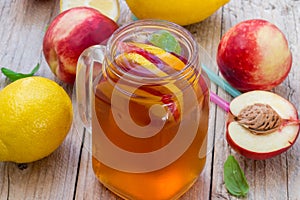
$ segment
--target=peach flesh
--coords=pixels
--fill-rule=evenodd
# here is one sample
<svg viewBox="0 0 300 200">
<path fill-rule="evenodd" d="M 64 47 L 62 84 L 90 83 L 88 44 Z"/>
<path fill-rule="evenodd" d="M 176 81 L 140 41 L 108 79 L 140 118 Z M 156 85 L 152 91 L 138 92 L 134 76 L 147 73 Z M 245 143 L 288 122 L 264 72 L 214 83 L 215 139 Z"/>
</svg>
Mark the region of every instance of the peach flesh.
<svg viewBox="0 0 300 200">
<path fill-rule="evenodd" d="M 234 121 L 234 116 L 237 116 L 240 111 L 245 107 L 252 104 L 257 103 L 261 103 L 270 105 L 283 119 L 291 119 L 298 120 L 298 116 L 296 108 L 290 102 L 276 94 L 270 92 L 262 91 L 253 91 L 245 93 L 238 97 L 233 100 L 230 105 L 230 111 L 226 127 L 226 138 L 229 144 L 233 149 L 246 157 L 257 160 L 267 159 L 276 156 L 290 148 L 295 142 L 298 136 L 299 132 L 299 124 L 293 124 L 284 126 L 278 130 L 268 134 L 256 135 L 252 133 L 241 125 Z"/>
</svg>

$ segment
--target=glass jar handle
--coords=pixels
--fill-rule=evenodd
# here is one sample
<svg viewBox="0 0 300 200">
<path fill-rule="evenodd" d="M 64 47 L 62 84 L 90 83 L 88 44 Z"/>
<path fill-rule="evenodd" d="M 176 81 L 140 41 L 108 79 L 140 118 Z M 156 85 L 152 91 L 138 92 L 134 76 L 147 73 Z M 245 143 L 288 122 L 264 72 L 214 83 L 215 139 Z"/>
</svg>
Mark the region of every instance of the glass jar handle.
<svg viewBox="0 0 300 200">
<path fill-rule="evenodd" d="M 96 45 L 90 47 L 83 51 L 79 58 L 77 64 L 76 73 L 75 86 L 74 84 L 75 92 L 75 103 L 76 109 L 78 113 L 74 113 L 79 115 L 79 121 L 87 130 L 87 131 L 91 132 L 91 122 L 92 116 L 91 118 L 92 112 L 91 107 L 92 89 L 94 78 L 101 74 L 101 70 L 105 55 L 105 46 L 100 45 Z"/>
</svg>

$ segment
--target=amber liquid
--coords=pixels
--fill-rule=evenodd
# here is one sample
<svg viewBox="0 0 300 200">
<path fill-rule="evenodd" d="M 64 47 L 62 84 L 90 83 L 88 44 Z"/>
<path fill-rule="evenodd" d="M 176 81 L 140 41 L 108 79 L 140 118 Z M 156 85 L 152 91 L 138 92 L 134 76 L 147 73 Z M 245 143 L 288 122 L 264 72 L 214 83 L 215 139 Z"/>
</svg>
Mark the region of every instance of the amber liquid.
<svg viewBox="0 0 300 200">
<path fill-rule="evenodd" d="M 120 129 L 113 118 L 112 109 L 113 106 L 110 101 L 113 87 L 105 80 L 100 81 L 96 88 L 94 96 L 94 104 L 95 110 L 92 123 L 93 133 L 93 155 L 92 162 L 94 173 L 102 184 L 115 193 L 125 199 L 156 200 L 177 199 L 192 186 L 203 169 L 206 161 L 206 139 L 208 126 L 209 110 L 209 95 L 208 89 L 203 77 L 201 76 L 197 87 L 193 87 L 197 98 L 198 105 L 188 105 L 184 113 L 180 113 L 180 117 L 176 120 L 171 112 L 163 127 L 158 133 L 151 137 L 145 138 L 139 138 L 130 136 Z M 141 173 L 127 172 L 110 167 L 104 164 L 98 159 L 97 150 L 97 143 L 99 140 L 100 129 L 94 124 L 99 124 L 106 136 L 112 143 L 120 148 L 130 152 L 141 153 L 145 153 L 158 150 L 171 142 L 176 135 L 180 125 L 183 125 L 186 134 L 192 134 L 190 128 L 199 123 L 197 127 L 195 136 L 188 148 L 184 150 L 181 156 L 170 164 L 160 169 L 153 171 Z M 134 122 L 142 126 L 149 124 L 149 107 L 153 104 L 162 102 L 155 102 L 148 99 L 142 101 L 131 96 L 129 107 L 130 114 Z M 170 91 L 160 86 L 155 86 L 153 90 L 168 94 Z M 105 149 L 105 153 L 110 154 L 110 149 Z M 119 98 L 130 98 L 121 94 Z M 119 161 L 121 164 L 124 158 L 120 157 Z M 135 165 L 143 165 L 146 163 L 135 163 Z M 159 160 L 153 160 L 153 162 L 162 162 Z M 199 115 L 199 109 L 201 114 Z"/>
</svg>

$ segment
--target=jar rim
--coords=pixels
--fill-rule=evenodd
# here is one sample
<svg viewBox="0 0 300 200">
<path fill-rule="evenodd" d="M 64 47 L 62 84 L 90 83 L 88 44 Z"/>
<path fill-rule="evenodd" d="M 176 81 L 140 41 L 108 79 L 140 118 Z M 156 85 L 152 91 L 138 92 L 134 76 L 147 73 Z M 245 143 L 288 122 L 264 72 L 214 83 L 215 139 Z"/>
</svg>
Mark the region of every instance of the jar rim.
<svg viewBox="0 0 300 200">
<path fill-rule="evenodd" d="M 118 67 L 114 72 L 117 76 L 125 78 L 123 74 L 126 74 L 126 80 L 133 82 L 143 82 L 143 84 L 149 84 L 165 82 L 170 80 L 186 78 L 184 77 L 188 74 L 183 75 L 185 71 L 189 70 L 190 67 L 196 68 L 200 68 L 196 70 L 201 71 L 200 64 L 196 62 L 200 61 L 199 60 L 199 48 L 197 43 L 192 35 L 188 30 L 181 26 L 177 24 L 165 20 L 151 19 L 142 19 L 144 20 L 139 20 L 127 23 L 118 28 L 112 35 L 109 39 L 106 46 L 106 55 L 107 63 L 111 63 L 115 66 L 119 66 L 115 62 L 113 55 L 114 50 L 113 46 L 114 47 L 118 41 L 119 42 L 121 37 L 132 31 L 136 31 L 136 29 L 140 29 L 144 27 L 154 27 L 158 29 L 166 29 L 171 32 L 181 36 L 182 39 L 188 44 L 188 48 L 190 52 L 188 56 L 187 62 L 183 64 L 185 64 L 184 68 L 173 73 L 171 73 L 165 76 L 159 77 L 147 77 L 130 74 Z M 118 73 L 117 71 L 122 72 Z"/>
</svg>

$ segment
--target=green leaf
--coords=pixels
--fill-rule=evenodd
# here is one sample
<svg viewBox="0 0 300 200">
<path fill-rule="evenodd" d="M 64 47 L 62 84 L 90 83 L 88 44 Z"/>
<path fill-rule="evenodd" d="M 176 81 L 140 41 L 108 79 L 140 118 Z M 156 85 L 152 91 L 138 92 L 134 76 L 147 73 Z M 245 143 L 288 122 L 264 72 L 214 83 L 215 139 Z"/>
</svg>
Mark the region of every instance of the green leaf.
<svg viewBox="0 0 300 200">
<path fill-rule="evenodd" d="M 233 195 L 238 197 L 242 196 L 243 198 L 247 194 L 249 190 L 249 186 L 247 182 L 246 178 L 243 171 L 241 169 L 238 162 L 236 160 L 231 154 L 227 159 L 224 164 L 224 177 L 225 185 L 229 193 Z"/>
<path fill-rule="evenodd" d="M 164 30 L 160 30 L 160 31 L 155 32 L 150 35 L 149 35 L 148 39 L 150 43 L 165 50 L 165 51 L 172 52 L 179 54 L 181 53 L 181 48 L 179 43 L 173 35 L 168 31 Z"/>
<path fill-rule="evenodd" d="M 1 68 L 2 73 L 13 82 L 14 81 L 18 80 L 19 79 L 29 77 L 34 75 L 38 70 L 40 66 L 39 62 L 32 71 L 28 74 L 18 73 L 6 68 Z"/>
</svg>

